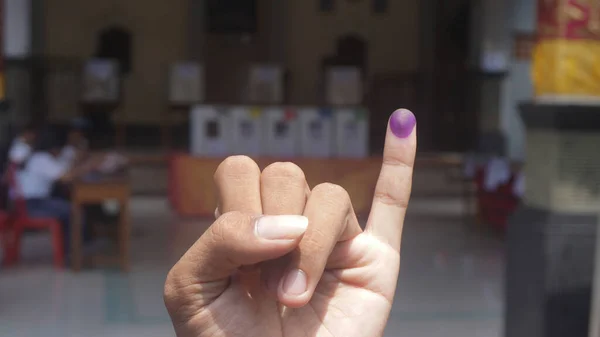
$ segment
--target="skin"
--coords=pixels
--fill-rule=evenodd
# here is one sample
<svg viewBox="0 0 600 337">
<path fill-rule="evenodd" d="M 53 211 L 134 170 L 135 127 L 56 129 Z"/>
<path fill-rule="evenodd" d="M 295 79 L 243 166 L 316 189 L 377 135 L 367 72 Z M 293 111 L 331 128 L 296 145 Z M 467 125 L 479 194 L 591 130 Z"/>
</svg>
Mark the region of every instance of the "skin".
<svg viewBox="0 0 600 337">
<path fill-rule="evenodd" d="M 36 137 L 36 133 L 33 131 L 28 131 L 30 130 L 24 132 L 23 131 L 22 138 L 26 143 L 30 145 L 34 144 Z"/>
<path fill-rule="evenodd" d="M 214 175 L 219 194 L 218 218 L 172 269 L 167 278 L 164 292 L 165 302 L 178 337 L 206 337 L 235 336 L 258 337 L 304 337 L 311 336 L 362 337 L 382 336 L 392 306 L 400 264 L 400 247 L 405 214 L 410 195 L 413 167 L 416 148 L 416 130 L 399 137 L 393 134 L 388 126 L 382 168 L 377 184 L 370 215 L 364 232 L 359 226 L 347 192 L 340 186 L 324 183 L 310 190 L 301 169 L 293 163 L 274 163 L 261 172 L 255 162 L 246 157 L 230 157 L 221 164 Z M 302 215 L 308 219 L 308 227 L 303 234 L 288 236 L 281 240 L 264 240 L 255 228 L 259 214 L 270 215 Z M 307 276 L 307 289 L 303 292 L 286 291 L 286 275 L 299 269 Z"/>
<path fill-rule="evenodd" d="M 88 160 L 78 164 L 74 166 L 61 177 L 58 180 L 63 183 L 68 183 L 76 179 L 97 169 L 101 162 L 102 157 L 93 157 Z M 51 155 L 52 155 L 57 159 L 60 155 L 60 148 L 56 148 L 49 151 Z"/>
</svg>

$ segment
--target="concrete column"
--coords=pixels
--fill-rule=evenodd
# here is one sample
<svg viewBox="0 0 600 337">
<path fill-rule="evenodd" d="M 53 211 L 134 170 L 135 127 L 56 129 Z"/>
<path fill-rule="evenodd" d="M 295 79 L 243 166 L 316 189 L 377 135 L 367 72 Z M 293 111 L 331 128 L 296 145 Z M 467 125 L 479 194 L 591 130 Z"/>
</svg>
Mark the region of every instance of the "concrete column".
<svg viewBox="0 0 600 337">
<path fill-rule="evenodd" d="M 480 146 L 485 145 L 488 150 L 501 154 L 506 152 L 505 146 L 501 140 L 503 139 L 501 124 L 501 102 L 509 64 L 510 54 L 510 32 L 505 28 L 510 16 L 510 1 L 483 0 L 473 2 L 471 41 L 472 49 L 470 55 L 471 66 L 475 69 L 472 89 L 478 99 L 475 106 L 479 113 Z"/>
<path fill-rule="evenodd" d="M 506 325 L 506 337 L 557 337 L 561 336 L 584 337 L 589 336 L 597 236 L 600 205 L 600 157 L 597 152 L 600 141 L 600 104 L 593 104 L 598 79 L 594 80 L 600 58 L 592 21 L 597 13 L 600 17 L 600 0 L 591 0 L 585 3 L 566 0 L 538 0 L 538 41 L 534 51 L 533 76 L 536 95 L 530 101 L 520 105 L 521 116 L 526 127 L 526 159 L 525 172 L 527 188 L 521 209 L 514 215 L 509 225 L 507 238 Z"/>
<path fill-rule="evenodd" d="M 600 205 L 600 158 L 597 154 L 597 148 L 600 143 L 600 107 L 580 105 L 561 105 L 526 103 L 520 106 L 527 131 L 527 157 L 525 169 L 527 189 L 522 206 L 513 217 L 508 227 L 507 241 L 506 304 L 506 337 L 529 337 L 588 336 L 592 283 L 594 272 L 594 257 Z"/>
</svg>

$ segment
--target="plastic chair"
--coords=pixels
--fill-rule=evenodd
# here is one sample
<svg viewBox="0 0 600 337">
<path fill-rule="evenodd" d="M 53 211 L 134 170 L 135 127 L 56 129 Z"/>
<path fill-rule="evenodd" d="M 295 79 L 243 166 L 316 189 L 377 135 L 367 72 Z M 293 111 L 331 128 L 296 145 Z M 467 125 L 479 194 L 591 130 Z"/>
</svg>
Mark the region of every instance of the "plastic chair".
<svg viewBox="0 0 600 337">
<path fill-rule="evenodd" d="M 12 235 L 12 229 L 11 218 L 8 212 L 4 210 L 0 210 L 0 248 L 2 249 L 3 253 L 2 265 L 8 265 L 13 258 L 11 248 L 14 241 Z"/>
<path fill-rule="evenodd" d="M 13 194 L 13 222 L 12 226 L 14 231 L 14 242 L 9 249 L 8 256 L 9 258 L 8 265 L 18 263 L 20 252 L 23 233 L 27 230 L 48 230 L 52 236 L 53 254 L 53 258 L 55 267 L 60 268 L 64 268 L 64 257 L 63 232 L 61 223 L 56 219 L 48 217 L 29 217 L 27 210 L 26 201 L 21 194 L 16 177 L 16 166 L 11 166 L 8 173 L 9 185 Z"/>
</svg>

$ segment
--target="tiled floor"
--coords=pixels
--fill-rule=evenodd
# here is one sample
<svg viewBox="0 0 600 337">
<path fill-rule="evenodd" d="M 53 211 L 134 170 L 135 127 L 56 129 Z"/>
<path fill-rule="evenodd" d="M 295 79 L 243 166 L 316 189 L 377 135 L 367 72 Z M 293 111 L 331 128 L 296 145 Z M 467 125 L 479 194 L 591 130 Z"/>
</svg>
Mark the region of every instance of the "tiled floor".
<svg viewBox="0 0 600 337">
<path fill-rule="evenodd" d="M 177 221 L 169 212 L 164 199 L 137 199 L 132 202 L 134 221 L 132 273 L 125 274 L 109 270 L 93 270 L 74 274 L 68 271 L 58 272 L 52 269 L 46 255 L 50 248 L 48 240 L 43 236 L 30 237 L 27 241 L 24 263 L 16 269 L 0 270 L 0 337 L 94 337 L 98 336 L 125 337 L 164 337 L 173 335 L 162 301 L 162 284 L 170 265 L 203 230 L 205 223 L 189 220 Z M 503 261 L 501 241 L 462 223 L 459 202 L 452 200 L 429 199 L 413 199 L 404 237 L 402 267 L 396 301 L 385 337 L 500 337 L 502 322 L 502 279 Z"/>
</svg>

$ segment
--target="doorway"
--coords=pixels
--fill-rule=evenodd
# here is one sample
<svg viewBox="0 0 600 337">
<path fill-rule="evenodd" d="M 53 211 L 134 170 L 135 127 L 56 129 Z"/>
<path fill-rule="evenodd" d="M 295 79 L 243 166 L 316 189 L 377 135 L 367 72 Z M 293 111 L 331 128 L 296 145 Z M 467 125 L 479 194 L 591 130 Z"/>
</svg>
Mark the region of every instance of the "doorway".
<svg viewBox="0 0 600 337">
<path fill-rule="evenodd" d="M 463 152 L 472 149 L 477 128 L 478 120 L 476 112 L 472 105 L 474 93 L 471 89 L 475 74 L 468 68 L 471 46 L 472 0 L 437 0 L 436 4 L 435 37 L 434 69 L 435 79 L 433 91 L 433 109 L 438 117 L 432 119 L 432 143 L 437 151 L 446 151 Z"/>
</svg>

